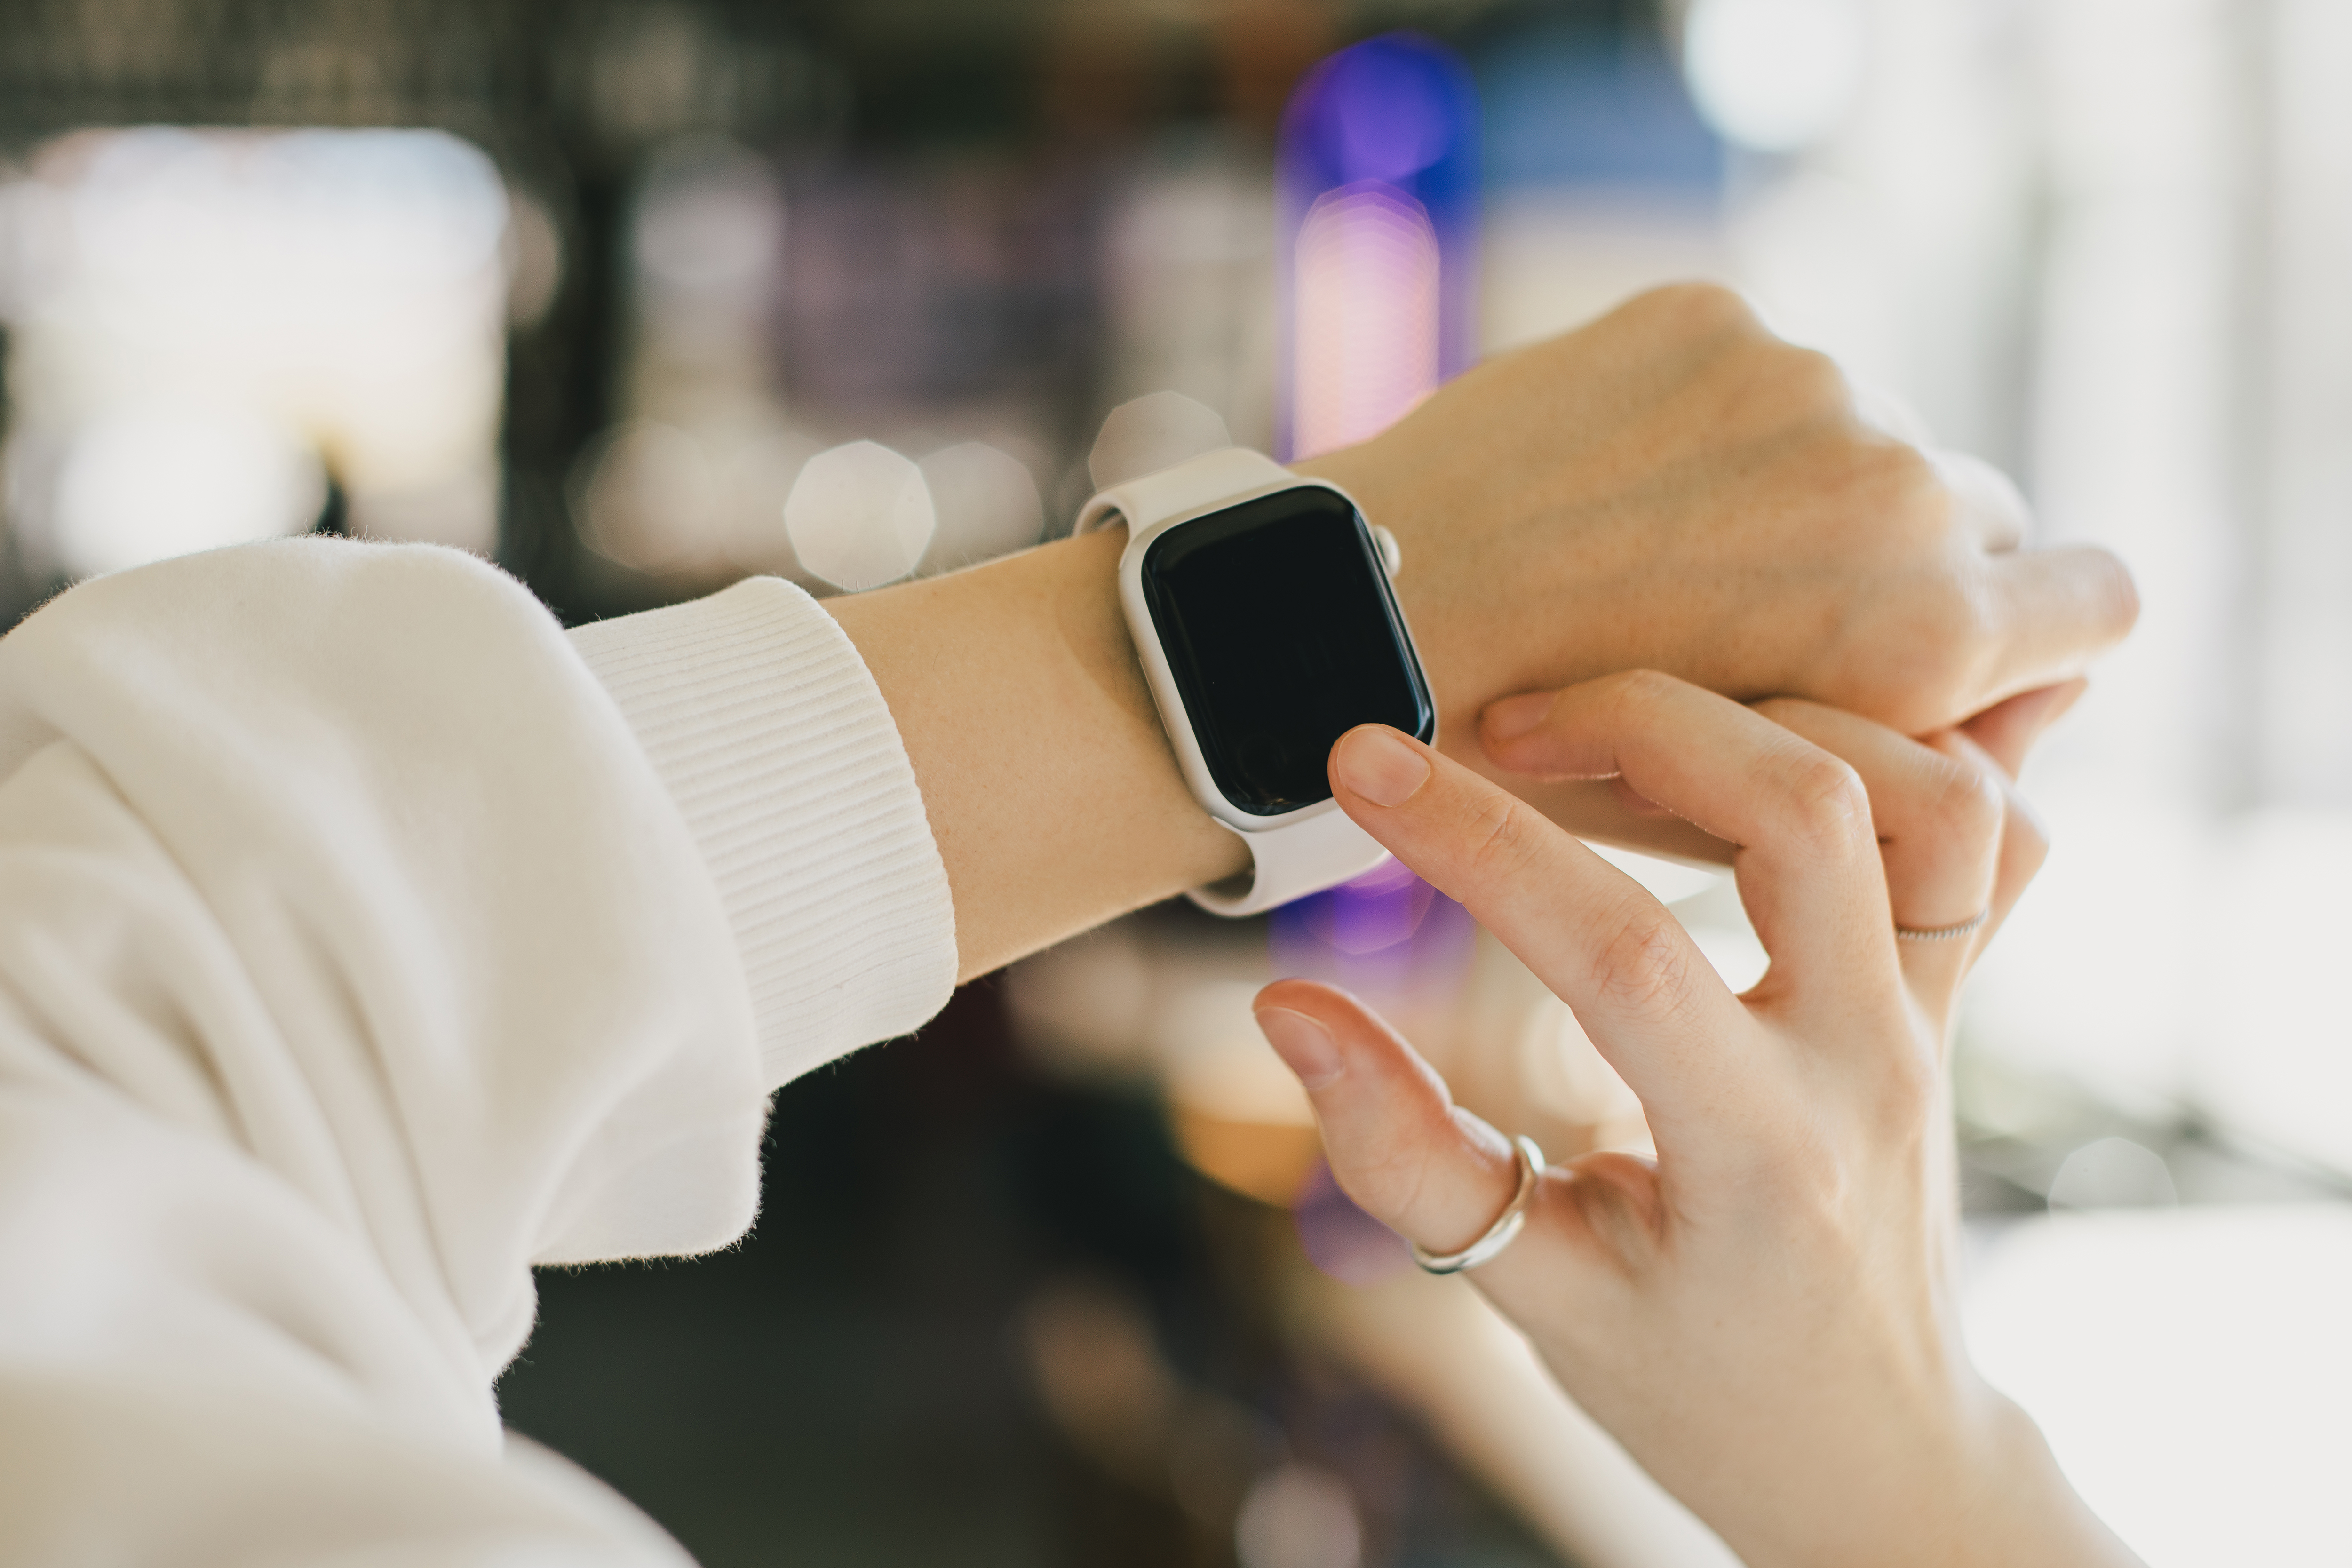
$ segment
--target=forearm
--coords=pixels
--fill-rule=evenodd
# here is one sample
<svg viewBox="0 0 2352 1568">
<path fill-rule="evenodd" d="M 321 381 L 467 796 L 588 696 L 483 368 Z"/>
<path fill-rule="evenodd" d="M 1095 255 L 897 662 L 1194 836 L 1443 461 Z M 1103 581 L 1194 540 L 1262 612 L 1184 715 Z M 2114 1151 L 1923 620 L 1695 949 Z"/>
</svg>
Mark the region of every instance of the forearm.
<svg viewBox="0 0 2352 1568">
<path fill-rule="evenodd" d="M 1248 855 L 1240 838 L 1211 819 L 1189 794 L 1145 683 L 1118 601 L 1116 566 L 1127 535 L 1117 529 L 1061 542 L 970 571 L 825 603 L 864 658 L 901 731 L 953 895 L 961 977 L 968 979 L 1129 910 L 1244 869 Z"/>
</svg>

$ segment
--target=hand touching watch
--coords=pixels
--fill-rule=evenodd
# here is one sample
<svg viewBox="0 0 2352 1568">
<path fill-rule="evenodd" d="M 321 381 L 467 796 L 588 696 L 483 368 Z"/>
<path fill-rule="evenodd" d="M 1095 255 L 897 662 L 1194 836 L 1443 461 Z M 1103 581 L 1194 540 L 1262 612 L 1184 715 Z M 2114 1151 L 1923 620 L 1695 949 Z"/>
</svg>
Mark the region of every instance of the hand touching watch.
<svg viewBox="0 0 2352 1568">
<path fill-rule="evenodd" d="M 1616 670 L 1649 667 L 1745 700 L 1780 694 L 1848 708 L 1910 734 L 1945 726 L 2014 693 L 2069 678 L 2127 631 L 2137 609 L 2128 574 L 2104 551 L 2021 549 L 2022 508 L 1979 469 L 1934 459 L 1865 424 L 1834 364 L 1770 337 L 1734 295 L 1691 286 L 1643 297 L 1583 330 L 1478 366 L 1373 441 L 1293 468 L 1299 477 L 1332 481 L 1399 540 L 1405 563 L 1392 592 L 1419 652 L 1445 754 L 1497 777 L 1474 731 L 1488 703 Z M 1135 907 L 1249 870 L 1248 845 L 1195 797 L 1156 709 L 1117 585 L 1123 539 L 1097 531 L 964 573 L 828 601 L 883 689 L 912 760 L 952 887 L 963 973 L 975 974 Z M 1728 848 L 1675 818 L 1638 819 L 1600 783 L 1516 780 L 1511 788 L 1578 832 L 1719 855 Z"/>
<path fill-rule="evenodd" d="M 1657 1157 L 1592 1152 L 1528 1178 L 1528 1155 L 1451 1100 L 1444 1083 L 1402 1039 L 1351 996 L 1309 981 L 1282 980 L 1259 994 L 1260 1024 L 1310 1093 L 1337 1180 L 1365 1208 L 1427 1252 L 1483 1251 L 1476 1283 L 1521 1328 L 1569 1394 L 1754 1568 L 1868 1568 L 1898 1562 L 1956 1568 L 2120 1568 L 2135 1560 L 2074 1496 L 2031 1420 L 1977 1376 L 1960 1339 L 1954 1299 L 1958 1200 L 1943 1056 L 1959 981 L 2042 860 L 2043 841 L 2008 784 L 2026 744 L 2071 689 L 2027 694 L 1925 744 L 1843 711 L 1790 700 L 1750 710 L 1669 678 L 1637 671 L 1527 700 L 1532 721 L 1493 742 L 1503 765 L 1551 775 L 1611 776 L 1738 846 L 1738 888 L 1772 961 L 1761 982 L 1734 996 L 1669 913 L 1634 884 L 1501 790 L 1408 737 L 1371 725 L 1343 737 L 1331 763 L 1343 809 L 1469 910 L 1559 994 L 1644 1106 Z M 1903 937 L 1964 924 L 1967 936 L 1934 942 Z M 1507 1237 L 1496 1216 L 1525 1216 Z"/>
</svg>

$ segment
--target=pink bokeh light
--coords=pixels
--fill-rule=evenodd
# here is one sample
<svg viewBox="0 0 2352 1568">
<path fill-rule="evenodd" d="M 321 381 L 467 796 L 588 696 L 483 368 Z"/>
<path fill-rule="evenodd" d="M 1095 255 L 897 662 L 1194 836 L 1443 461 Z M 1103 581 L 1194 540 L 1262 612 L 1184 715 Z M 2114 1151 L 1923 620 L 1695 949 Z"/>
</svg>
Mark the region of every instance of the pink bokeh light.
<svg viewBox="0 0 2352 1568">
<path fill-rule="evenodd" d="M 1301 224 L 1296 244 L 1294 437 L 1297 457 L 1310 457 L 1365 440 L 1390 426 L 1434 389 L 1440 380 L 1441 247 L 1428 213 L 1415 197 L 1379 181 L 1362 181 L 1325 193 L 1313 203 Z"/>
</svg>

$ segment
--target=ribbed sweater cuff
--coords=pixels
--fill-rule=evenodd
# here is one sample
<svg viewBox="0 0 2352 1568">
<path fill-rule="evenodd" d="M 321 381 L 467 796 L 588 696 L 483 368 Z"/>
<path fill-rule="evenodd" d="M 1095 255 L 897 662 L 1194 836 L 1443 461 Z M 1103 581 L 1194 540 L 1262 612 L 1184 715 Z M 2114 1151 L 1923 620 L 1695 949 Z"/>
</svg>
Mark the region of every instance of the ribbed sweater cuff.
<svg viewBox="0 0 2352 1568">
<path fill-rule="evenodd" d="M 840 626 L 803 591 L 777 578 L 753 578 L 698 602 L 589 625 L 571 633 L 574 646 L 618 704 L 688 824 L 716 884 L 740 948 L 768 1082 L 776 1086 L 860 1046 L 909 1032 L 939 1010 L 953 990 L 957 962 L 950 889 L 906 751 L 877 685 Z"/>
</svg>

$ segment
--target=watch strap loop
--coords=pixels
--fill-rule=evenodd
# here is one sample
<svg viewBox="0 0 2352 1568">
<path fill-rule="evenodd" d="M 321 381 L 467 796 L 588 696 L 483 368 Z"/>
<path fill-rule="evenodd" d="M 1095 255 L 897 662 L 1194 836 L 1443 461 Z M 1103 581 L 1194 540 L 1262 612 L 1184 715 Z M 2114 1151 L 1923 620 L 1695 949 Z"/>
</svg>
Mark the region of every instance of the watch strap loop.
<svg viewBox="0 0 2352 1568">
<path fill-rule="evenodd" d="M 1136 531 L 1183 511 L 1237 501 L 1255 494 L 1297 482 L 1297 476 L 1262 454 L 1239 447 L 1212 450 L 1168 468 L 1115 485 L 1093 497 L 1079 512 L 1072 533 L 1087 533 L 1119 517 Z"/>
<path fill-rule="evenodd" d="M 1286 820 L 1280 826 L 1258 835 L 1234 829 L 1252 848 L 1253 868 L 1219 882 L 1189 890 L 1186 896 L 1199 907 L 1219 916 L 1236 917 L 1256 914 L 1363 875 L 1388 859 L 1388 852 L 1331 801 L 1324 811 Z"/>
</svg>

